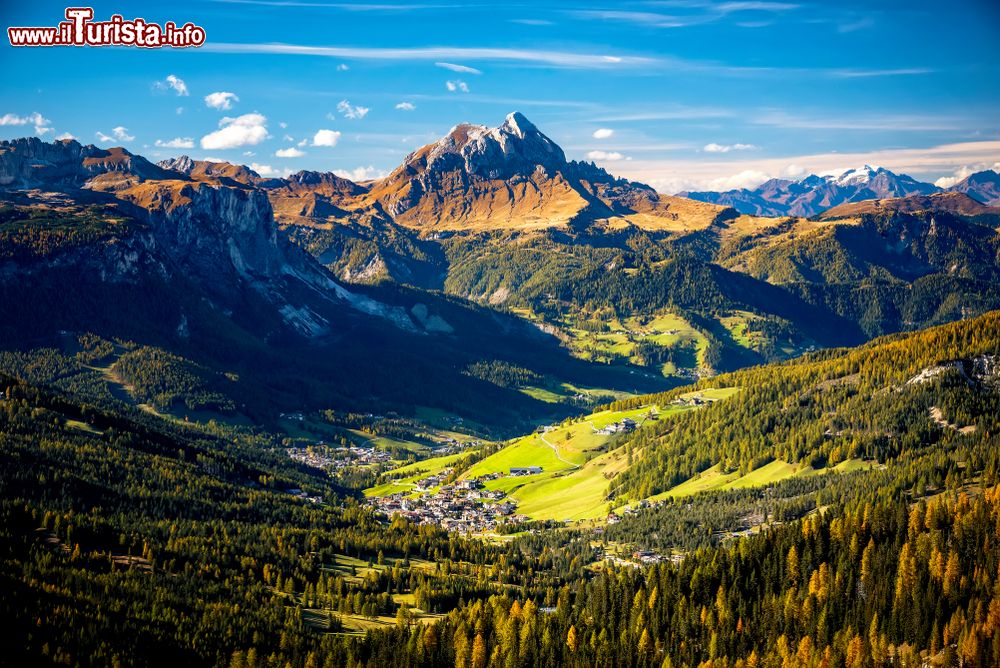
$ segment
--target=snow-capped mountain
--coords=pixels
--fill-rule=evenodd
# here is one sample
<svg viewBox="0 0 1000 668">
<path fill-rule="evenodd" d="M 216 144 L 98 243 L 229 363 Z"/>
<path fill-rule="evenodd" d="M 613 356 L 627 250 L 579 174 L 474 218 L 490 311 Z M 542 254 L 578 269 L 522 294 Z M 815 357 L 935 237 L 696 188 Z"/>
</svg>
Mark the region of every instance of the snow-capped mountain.
<svg viewBox="0 0 1000 668">
<path fill-rule="evenodd" d="M 681 194 L 696 200 L 730 206 L 744 213 L 769 216 L 795 215 L 800 216 L 813 216 L 825 210 L 841 204 L 866 200 L 905 197 L 911 195 L 925 195 L 939 192 L 940 188 L 928 183 L 920 182 L 905 174 L 896 174 L 884 168 L 865 165 L 832 175 L 810 175 L 800 180 L 773 179 L 753 189 L 742 189 L 723 192 L 693 192 Z"/>
</svg>

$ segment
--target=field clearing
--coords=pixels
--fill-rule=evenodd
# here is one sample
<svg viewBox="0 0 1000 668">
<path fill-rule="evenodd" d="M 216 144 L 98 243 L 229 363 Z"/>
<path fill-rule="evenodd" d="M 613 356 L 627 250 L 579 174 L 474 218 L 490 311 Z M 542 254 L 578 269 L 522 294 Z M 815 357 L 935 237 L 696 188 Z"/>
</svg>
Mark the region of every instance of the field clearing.
<svg viewBox="0 0 1000 668">
<path fill-rule="evenodd" d="M 351 614 L 340 615 L 335 613 L 341 620 L 343 627 L 342 635 L 354 635 L 361 636 L 371 630 L 375 630 L 396 627 L 396 617 L 381 615 L 373 619 L 367 618 L 360 615 Z M 435 614 L 427 613 L 411 607 L 413 623 L 418 624 L 434 623 L 443 618 L 446 614 Z"/>
<path fill-rule="evenodd" d="M 523 486 L 511 495 L 519 504 L 518 511 L 534 519 L 573 520 L 597 519 L 606 515 L 608 511 L 607 493 L 610 479 L 627 468 L 627 454 L 620 448 L 590 460 L 580 470 Z"/>
<path fill-rule="evenodd" d="M 103 435 L 104 431 L 100 430 L 85 422 L 73 419 L 66 419 L 66 426 L 68 427 L 92 434 L 99 435 Z"/>
<path fill-rule="evenodd" d="M 721 465 L 718 464 L 698 474 L 669 490 L 650 497 L 648 501 L 656 501 L 671 498 L 681 498 L 705 491 L 741 489 L 766 486 L 794 476 L 803 476 L 824 475 L 832 472 L 847 473 L 870 467 L 872 464 L 859 459 L 851 459 L 840 463 L 833 467 L 814 469 L 808 466 L 804 467 L 778 460 L 773 461 L 743 476 L 737 471 L 721 473 Z"/>
<path fill-rule="evenodd" d="M 477 477 L 496 472 L 507 473 L 512 468 L 535 466 L 541 466 L 544 472 L 552 472 L 569 469 L 574 466 L 559 459 L 553 449 L 544 443 L 539 434 L 531 434 L 515 441 L 515 442 L 475 464 L 466 471 L 462 478 Z"/>
<path fill-rule="evenodd" d="M 714 401 L 728 398 L 741 391 L 741 387 L 728 387 L 724 388 L 708 388 L 701 390 L 681 394 L 679 398 L 686 399 L 699 398 L 706 401 Z"/>
</svg>

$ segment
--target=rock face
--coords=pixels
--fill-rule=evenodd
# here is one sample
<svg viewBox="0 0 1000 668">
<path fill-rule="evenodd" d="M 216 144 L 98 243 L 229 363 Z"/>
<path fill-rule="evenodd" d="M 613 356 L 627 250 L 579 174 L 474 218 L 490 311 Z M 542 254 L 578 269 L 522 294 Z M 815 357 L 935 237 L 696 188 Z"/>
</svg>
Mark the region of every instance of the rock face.
<svg viewBox="0 0 1000 668">
<path fill-rule="evenodd" d="M 210 303 L 227 312 L 246 302 L 248 291 L 271 306 L 291 328 L 308 337 L 330 332 L 332 313 L 345 308 L 382 318 L 404 329 L 419 331 L 418 323 L 400 307 L 390 307 L 353 293 L 337 283 L 325 268 L 278 232 L 267 191 L 235 179 L 261 178 L 245 168 L 237 170 L 181 159 L 161 167 L 120 148 L 105 150 L 71 141 L 48 143 L 32 138 L 0 143 L 0 173 L 4 180 L 0 198 L 24 206 L 50 207 L 63 201 L 110 207 L 135 222 L 95 243 L 55 249 L 43 258 L 6 268 L 5 273 L 38 273 L 53 266 L 82 262 L 104 281 L 121 283 L 142 280 L 144 271 L 168 281 L 175 277 L 199 288 Z"/>
<path fill-rule="evenodd" d="M 47 144 L 36 137 L 31 137 L 0 142 L 0 186 L 11 188 L 30 188 L 42 185 L 49 186 L 80 186 L 89 179 L 107 174 L 127 174 L 141 180 L 155 178 L 170 178 L 168 173 L 140 156 L 136 156 L 121 148 L 105 150 L 92 145 L 83 146 L 74 140 L 61 140 Z"/>
<path fill-rule="evenodd" d="M 874 199 L 897 198 L 915 195 L 927 195 L 941 191 L 936 186 L 918 181 L 907 175 L 898 175 L 884 168 L 865 165 L 861 168 L 851 169 L 837 175 L 820 176 L 811 175 L 797 181 L 781 179 L 772 179 L 753 189 L 741 189 L 722 192 L 691 192 L 682 194 L 696 200 L 734 207 L 742 213 L 767 216 L 814 216 L 827 209 L 846 203 Z"/>
</svg>

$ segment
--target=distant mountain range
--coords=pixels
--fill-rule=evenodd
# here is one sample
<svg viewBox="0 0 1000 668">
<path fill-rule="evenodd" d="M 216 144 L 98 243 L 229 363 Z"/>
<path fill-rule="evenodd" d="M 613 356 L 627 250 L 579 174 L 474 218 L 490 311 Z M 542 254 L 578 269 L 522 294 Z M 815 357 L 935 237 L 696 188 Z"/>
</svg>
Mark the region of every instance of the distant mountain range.
<svg viewBox="0 0 1000 668">
<path fill-rule="evenodd" d="M 680 195 L 700 201 L 732 207 L 745 214 L 768 216 L 795 216 L 812 217 L 832 208 L 848 203 L 937 193 L 944 191 L 935 185 L 918 181 L 905 174 L 896 174 L 884 168 L 867 166 L 848 170 L 838 175 L 810 175 L 800 180 L 772 179 L 753 189 L 740 189 L 721 192 L 687 192 Z M 1000 205 L 1000 175 L 992 171 L 983 171 L 971 175 L 946 191 L 961 192 L 986 205 Z"/>
</svg>

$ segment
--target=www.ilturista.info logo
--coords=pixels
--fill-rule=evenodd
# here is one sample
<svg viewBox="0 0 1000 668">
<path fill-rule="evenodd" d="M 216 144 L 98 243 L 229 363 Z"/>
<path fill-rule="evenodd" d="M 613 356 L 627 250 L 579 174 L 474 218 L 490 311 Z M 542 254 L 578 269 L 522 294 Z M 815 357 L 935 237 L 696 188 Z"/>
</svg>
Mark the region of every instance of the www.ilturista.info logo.
<svg viewBox="0 0 1000 668">
<path fill-rule="evenodd" d="M 170 20 L 163 25 L 148 22 L 141 18 L 126 20 L 120 15 L 114 15 L 107 21 L 92 21 L 94 14 L 93 9 L 88 7 L 70 7 L 65 10 L 66 21 L 61 21 L 56 27 L 9 27 L 7 31 L 11 47 L 61 46 L 132 46 L 146 48 L 172 47 L 176 48 L 197 47 L 203 45 L 207 36 L 204 29 L 189 22 L 180 27 Z"/>
</svg>

